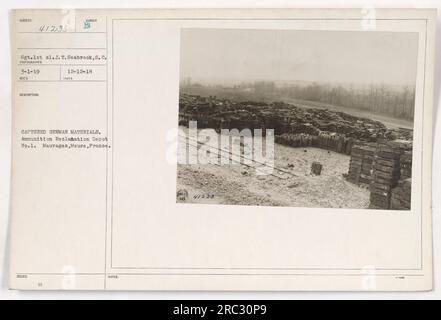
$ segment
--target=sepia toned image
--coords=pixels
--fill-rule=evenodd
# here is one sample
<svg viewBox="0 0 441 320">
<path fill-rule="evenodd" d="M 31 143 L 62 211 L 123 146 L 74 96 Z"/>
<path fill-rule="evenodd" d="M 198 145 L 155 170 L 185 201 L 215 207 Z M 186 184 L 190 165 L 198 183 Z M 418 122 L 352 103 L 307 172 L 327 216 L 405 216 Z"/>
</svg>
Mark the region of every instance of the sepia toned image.
<svg viewBox="0 0 441 320">
<path fill-rule="evenodd" d="M 411 210 L 412 159 L 415 97 L 418 50 L 418 34 L 408 32 L 276 30 L 236 29 L 181 29 L 180 45 L 179 140 L 176 202 L 232 205 L 401 210 Z"/>
<path fill-rule="evenodd" d="M 435 34 L 438 11 L 431 9 L 252 9 L 71 9 L 19 9 L 10 11 L 10 95 L 11 102 L 10 223 L 7 270 L 8 288 L 12 290 L 93 292 L 97 291 L 202 292 L 363 291 L 372 292 L 427 291 L 433 289 L 432 211 L 436 214 L 436 189 L 437 137 L 433 135 L 435 117 Z M 183 307 L 174 314 L 186 314 Z"/>
</svg>

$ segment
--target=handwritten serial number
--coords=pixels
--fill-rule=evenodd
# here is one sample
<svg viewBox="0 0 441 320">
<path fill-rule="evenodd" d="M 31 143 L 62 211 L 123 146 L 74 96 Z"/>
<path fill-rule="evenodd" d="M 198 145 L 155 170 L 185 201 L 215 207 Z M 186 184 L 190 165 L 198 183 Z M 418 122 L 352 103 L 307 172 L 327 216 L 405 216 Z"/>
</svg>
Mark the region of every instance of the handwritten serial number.
<svg viewBox="0 0 441 320">
<path fill-rule="evenodd" d="M 205 199 L 214 199 L 215 197 L 216 196 L 212 193 L 198 193 L 200 194 L 196 194 L 192 197 L 196 200 Z"/>
</svg>

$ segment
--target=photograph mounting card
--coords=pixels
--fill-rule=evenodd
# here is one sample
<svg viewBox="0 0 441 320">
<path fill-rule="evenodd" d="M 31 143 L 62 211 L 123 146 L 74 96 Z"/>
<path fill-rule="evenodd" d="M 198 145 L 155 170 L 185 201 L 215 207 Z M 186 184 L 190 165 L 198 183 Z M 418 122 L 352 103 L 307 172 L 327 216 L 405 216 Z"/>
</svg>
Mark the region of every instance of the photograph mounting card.
<svg viewBox="0 0 441 320">
<path fill-rule="evenodd" d="M 293 9 L 92 10 L 22 9 L 12 11 L 12 149 L 10 289 L 28 290 L 110 290 L 423 291 L 432 289 L 431 173 L 436 9 Z"/>
</svg>

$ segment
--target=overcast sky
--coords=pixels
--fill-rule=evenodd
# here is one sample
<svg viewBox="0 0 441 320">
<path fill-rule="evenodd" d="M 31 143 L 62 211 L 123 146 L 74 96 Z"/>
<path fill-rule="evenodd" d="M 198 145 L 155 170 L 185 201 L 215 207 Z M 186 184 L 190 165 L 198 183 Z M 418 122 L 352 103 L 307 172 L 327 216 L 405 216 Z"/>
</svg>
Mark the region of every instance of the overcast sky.
<svg viewBox="0 0 441 320">
<path fill-rule="evenodd" d="M 181 79 L 190 77 L 195 80 L 221 80 L 230 81 L 253 80 L 298 81 L 337 83 L 406 85 L 415 85 L 418 39 L 417 33 L 383 32 L 362 31 L 358 32 L 332 31 L 257 30 L 235 29 L 182 29 L 181 34 Z"/>
</svg>

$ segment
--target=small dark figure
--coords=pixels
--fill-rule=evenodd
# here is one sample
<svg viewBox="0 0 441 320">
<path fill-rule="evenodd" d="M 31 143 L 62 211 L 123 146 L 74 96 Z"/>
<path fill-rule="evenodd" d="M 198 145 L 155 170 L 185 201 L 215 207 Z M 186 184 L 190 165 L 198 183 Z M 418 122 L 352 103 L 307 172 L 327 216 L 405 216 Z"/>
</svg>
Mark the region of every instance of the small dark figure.
<svg viewBox="0 0 441 320">
<path fill-rule="evenodd" d="M 322 168 L 322 164 L 321 164 L 318 162 L 313 162 L 311 168 L 311 174 L 316 175 L 321 175 Z"/>
</svg>

